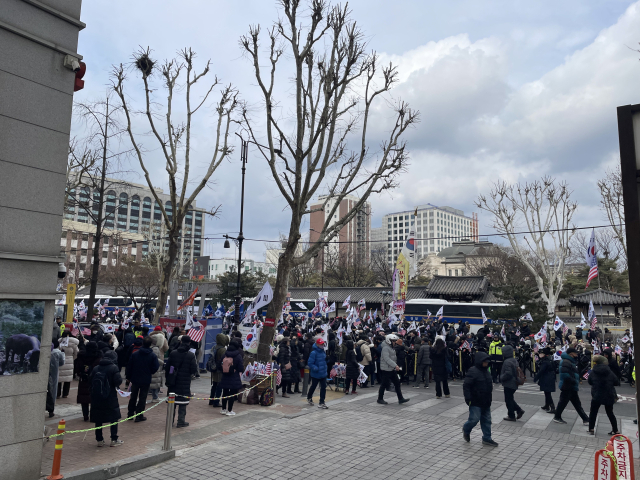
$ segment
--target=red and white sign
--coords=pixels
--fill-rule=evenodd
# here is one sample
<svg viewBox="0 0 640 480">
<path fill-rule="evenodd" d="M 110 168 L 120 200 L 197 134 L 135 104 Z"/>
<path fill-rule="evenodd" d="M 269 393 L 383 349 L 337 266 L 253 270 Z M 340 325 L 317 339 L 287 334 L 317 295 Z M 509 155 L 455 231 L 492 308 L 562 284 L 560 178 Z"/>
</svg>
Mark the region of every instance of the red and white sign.
<svg viewBox="0 0 640 480">
<path fill-rule="evenodd" d="M 265 318 L 264 322 L 264 326 L 267 327 L 275 327 L 275 319 L 271 318 Z"/>
<path fill-rule="evenodd" d="M 595 453 L 594 474 L 594 480 L 615 480 L 615 468 L 612 459 L 607 455 L 605 450 L 600 450 Z"/>
<path fill-rule="evenodd" d="M 616 435 L 611 438 L 611 442 L 613 447 L 613 452 L 617 462 L 620 480 L 635 480 L 635 475 L 633 461 L 632 446 L 631 442 L 625 435 Z"/>
</svg>

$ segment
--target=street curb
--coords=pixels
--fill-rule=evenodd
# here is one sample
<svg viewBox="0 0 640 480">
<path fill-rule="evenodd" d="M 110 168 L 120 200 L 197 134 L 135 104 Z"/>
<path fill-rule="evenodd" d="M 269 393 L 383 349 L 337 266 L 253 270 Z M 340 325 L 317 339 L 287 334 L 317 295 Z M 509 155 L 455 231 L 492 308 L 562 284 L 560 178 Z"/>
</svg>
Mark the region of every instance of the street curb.
<svg viewBox="0 0 640 480">
<path fill-rule="evenodd" d="M 82 480 L 107 480 L 155 465 L 174 458 L 177 455 L 175 450 L 161 451 L 140 455 L 110 464 L 97 466 L 63 474 L 65 479 Z"/>
</svg>

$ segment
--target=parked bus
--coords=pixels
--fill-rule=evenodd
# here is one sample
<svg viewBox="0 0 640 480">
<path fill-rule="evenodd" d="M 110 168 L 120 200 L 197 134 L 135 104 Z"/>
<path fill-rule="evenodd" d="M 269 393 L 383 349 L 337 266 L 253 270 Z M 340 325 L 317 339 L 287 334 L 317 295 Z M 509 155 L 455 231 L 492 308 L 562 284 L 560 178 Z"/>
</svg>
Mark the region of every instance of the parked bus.
<svg viewBox="0 0 640 480">
<path fill-rule="evenodd" d="M 469 322 L 473 333 L 477 332 L 483 324 L 482 309 L 487 317 L 491 321 L 493 310 L 498 308 L 507 306 L 507 304 L 496 303 L 464 302 L 449 302 L 445 300 L 437 299 L 415 299 L 406 301 L 405 312 L 405 320 L 410 321 L 416 321 L 427 320 L 429 311 L 431 314 L 431 319 L 435 319 L 439 309 L 443 306 L 443 319 L 450 323 Z"/>
</svg>

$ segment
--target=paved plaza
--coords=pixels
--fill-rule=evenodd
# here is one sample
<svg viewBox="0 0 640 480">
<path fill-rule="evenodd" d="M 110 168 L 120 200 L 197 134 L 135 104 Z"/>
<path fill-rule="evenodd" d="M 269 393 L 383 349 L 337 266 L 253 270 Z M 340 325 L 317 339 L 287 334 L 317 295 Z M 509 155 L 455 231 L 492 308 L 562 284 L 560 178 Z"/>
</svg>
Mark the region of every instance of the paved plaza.
<svg viewBox="0 0 640 480">
<path fill-rule="evenodd" d="M 543 398 L 535 385 L 526 385 L 515 397 L 526 413 L 516 424 L 502 421 L 507 412 L 499 386 L 492 405 L 493 437 L 499 444 L 498 448 L 482 446 L 479 426 L 471 433 L 471 444 L 462 440 L 461 427 L 467 417 L 468 407 L 464 404 L 460 382 L 455 382 L 449 399 L 436 399 L 433 387 L 427 390 L 402 387 L 411 402 L 401 406 L 397 404 L 394 393 L 384 395 L 389 405 L 383 406 L 376 403 L 377 389 L 361 390 L 359 395 L 342 397 L 328 401 L 329 411 L 314 407 L 297 409 L 288 415 L 257 420 L 254 425 L 237 432 L 229 432 L 197 447 L 178 450 L 176 459 L 121 477 L 128 480 L 213 479 L 324 479 L 328 478 L 443 479 L 592 479 L 594 452 L 606 445 L 610 425 L 603 411 L 596 427 L 596 437 L 589 436 L 574 410 L 568 408 L 563 415 L 568 425 L 553 424 L 551 416 L 540 409 Z M 632 422 L 634 404 L 628 401 L 616 405 L 616 414 L 625 434 L 636 439 L 636 429 Z M 260 407 L 253 407 L 233 418 L 223 417 L 230 429 L 244 415 L 250 416 Z M 302 399 L 296 395 L 286 402 L 300 405 Z M 638 456 L 637 441 L 634 441 L 634 455 Z"/>
</svg>

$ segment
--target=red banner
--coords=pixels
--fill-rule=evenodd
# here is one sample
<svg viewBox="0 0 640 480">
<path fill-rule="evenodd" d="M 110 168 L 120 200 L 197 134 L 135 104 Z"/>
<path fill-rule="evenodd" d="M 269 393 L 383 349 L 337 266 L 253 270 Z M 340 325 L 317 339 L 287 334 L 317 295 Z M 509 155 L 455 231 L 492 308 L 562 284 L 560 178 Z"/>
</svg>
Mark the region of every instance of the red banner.
<svg viewBox="0 0 640 480">
<path fill-rule="evenodd" d="M 265 318 L 264 322 L 264 326 L 267 327 L 275 327 L 275 319 L 271 318 Z"/>
<path fill-rule="evenodd" d="M 179 319 L 164 317 L 159 318 L 159 323 L 162 328 L 168 332 L 171 333 L 174 327 L 179 327 L 180 329 L 184 328 L 186 321 L 185 319 Z"/>
<path fill-rule="evenodd" d="M 192 294 L 179 306 L 178 311 L 179 311 L 185 307 L 192 305 L 194 301 L 197 291 L 198 293 L 198 289 L 196 286 L 196 288 Z"/>
</svg>

